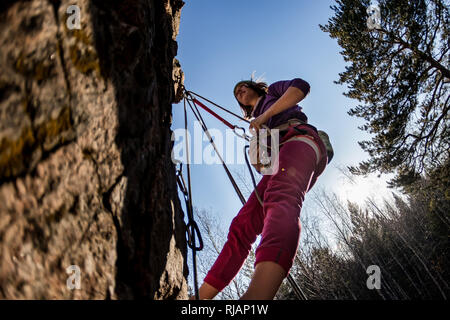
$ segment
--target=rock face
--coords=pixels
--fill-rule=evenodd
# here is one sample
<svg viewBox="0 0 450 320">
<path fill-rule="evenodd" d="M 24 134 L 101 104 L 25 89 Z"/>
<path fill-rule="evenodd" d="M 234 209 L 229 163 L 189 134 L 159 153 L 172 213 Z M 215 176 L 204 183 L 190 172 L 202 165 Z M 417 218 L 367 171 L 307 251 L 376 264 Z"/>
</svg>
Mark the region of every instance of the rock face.
<svg viewBox="0 0 450 320">
<path fill-rule="evenodd" d="M 176 56 L 178 26 L 183 2 L 179 0 L 38 0 L 18 1 L 2 0 L 0 6 L 0 281 L 0 299 L 187 299 L 187 277 L 185 226 L 177 192 L 174 166 L 171 160 L 171 108 L 183 78 Z M 76 5 L 80 14 L 70 9 L 70 5 Z M 73 28 L 78 16 L 80 29 Z"/>
</svg>

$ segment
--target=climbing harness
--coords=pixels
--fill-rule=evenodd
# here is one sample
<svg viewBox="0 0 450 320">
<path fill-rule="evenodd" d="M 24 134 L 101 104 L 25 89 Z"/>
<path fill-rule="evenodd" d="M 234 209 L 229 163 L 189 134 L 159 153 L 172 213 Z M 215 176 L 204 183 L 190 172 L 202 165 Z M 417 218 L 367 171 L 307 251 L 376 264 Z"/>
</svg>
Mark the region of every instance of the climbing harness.
<svg viewBox="0 0 450 320">
<path fill-rule="evenodd" d="M 263 168 L 272 163 L 267 164 L 267 157 L 259 160 L 259 146 L 260 140 L 258 135 L 252 137 L 247 134 L 244 128 L 232 124 L 213 111 L 197 99 L 196 97 L 200 98 L 208 102 L 226 112 L 248 123 L 249 121 L 203 97 L 191 91 L 187 91 L 182 85 L 181 90 L 183 91 L 185 132 L 187 132 L 187 113 L 186 102 L 203 129 L 220 160 L 230 181 L 243 205 L 247 202 L 219 152 L 197 107 L 198 106 L 205 110 L 227 126 L 238 136 L 251 143 L 244 147 L 245 160 L 252 179 L 255 194 L 261 206 L 263 206 L 263 202 L 257 190 L 256 181 L 247 156 L 247 149 L 251 148 L 250 154 L 252 165 L 257 164 L 262 160 Z M 196 252 L 202 250 L 203 246 L 203 241 L 197 224 L 194 219 L 192 203 L 191 180 L 190 175 L 188 139 L 186 139 L 186 148 L 187 170 L 188 183 L 187 187 L 182 175 L 182 162 L 178 161 L 180 167 L 177 171 L 177 178 L 178 184 L 185 198 L 186 205 L 188 216 L 187 230 L 188 240 L 188 245 L 192 249 L 194 274 L 194 284 L 195 296 L 197 300 L 199 299 L 198 288 L 196 258 Z M 295 127 L 296 124 L 307 124 L 298 120 L 294 120 L 298 122 L 290 122 L 274 129 L 284 131 L 292 127 L 299 132 L 303 136 L 295 136 L 278 145 L 294 140 L 301 140 L 313 147 L 318 159 L 320 152 L 310 136 L 306 135 L 306 131 Z M 308 300 L 306 296 L 290 274 L 286 277 L 298 299 Z M 318 131 L 319 135 L 322 139 L 326 139 L 325 143 L 330 162 L 333 155 L 332 147 L 328 139 L 328 135 L 322 131 Z M 199 246 L 196 245 L 196 236 L 199 240 Z M 265 126 L 269 136 L 271 131 Z M 262 145 L 270 149 L 270 146 L 264 144 Z"/>
<path fill-rule="evenodd" d="M 306 143 L 314 150 L 316 157 L 316 166 L 319 162 L 320 158 L 320 150 L 314 137 L 308 134 L 307 130 L 300 129 L 296 126 L 301 125 L 305 125 L 310 127 L 317 132 L 319 136 L 324 143 L 326 147 L 328 158 L 328 163 L 330 162 L 333 156 L 333 150 L 326 133 L 298 119 L 290 119 L 286 123 L 271 129 L 264 125 L 262 130 L 257 131 L 256 135 L 253 135 L 250 141 L 250 145 L 248 153 L 252 164 L 259 173 L 263 174 L 272 174 L 277 171 L 277 152 L 282 145 L 291 141 L 301 141 Z M 282 137 L 292 128 L 297 131 L 300 135 L 295 135 L 287 140 L 280 143 L 277 139 L 274 141 L 273 137 Z M 270 153 L 272 150 L 271 145 L 275 144 L 279 147 L 275 151 L 275 156 Z M 278 130 L 278 135 L 273 135 L 272 131 Z M 268 142 L 270 138 L 270 145 Z"/>
</svg>

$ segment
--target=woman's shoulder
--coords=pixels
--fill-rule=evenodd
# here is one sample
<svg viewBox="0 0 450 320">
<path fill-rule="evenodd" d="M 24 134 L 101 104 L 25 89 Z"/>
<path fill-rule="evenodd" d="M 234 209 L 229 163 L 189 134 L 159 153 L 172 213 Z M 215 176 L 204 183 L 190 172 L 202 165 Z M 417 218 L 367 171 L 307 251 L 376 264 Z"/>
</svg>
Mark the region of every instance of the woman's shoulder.
<svg viewBox="0 0 450 320">
<path fill-rule="evenodd" d="M 310 86 L 308 82 L 300 78 L 293 78 L 295 79 L 287 80 L 282 80 L 275 82 L 268 86 L 267 93 L 268 95 L 277 97 L 281 97 L 284 93 L 289 87 L 295 87 L 301 90 L 305 95 L 306 97 L 310 91 Z"/>
</svg>

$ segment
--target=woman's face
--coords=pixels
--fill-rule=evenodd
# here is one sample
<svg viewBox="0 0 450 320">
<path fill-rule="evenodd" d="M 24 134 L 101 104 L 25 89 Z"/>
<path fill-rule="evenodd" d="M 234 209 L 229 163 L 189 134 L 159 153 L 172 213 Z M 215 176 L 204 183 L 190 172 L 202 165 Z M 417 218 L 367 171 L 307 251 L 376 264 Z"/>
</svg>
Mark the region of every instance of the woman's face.
<svg viewBox="0 0 450 320">
<path fill-rule="evenodd" d="M 258 95 L 257 94 L 253 89 L 249 88 L 246 84 L 243 84 L 237 88 L 236 93 L 236 99 L 242 104 L 247 106 L 248 105 L 252 105 L 253 102 L 258 99 Z"/>
</svg>

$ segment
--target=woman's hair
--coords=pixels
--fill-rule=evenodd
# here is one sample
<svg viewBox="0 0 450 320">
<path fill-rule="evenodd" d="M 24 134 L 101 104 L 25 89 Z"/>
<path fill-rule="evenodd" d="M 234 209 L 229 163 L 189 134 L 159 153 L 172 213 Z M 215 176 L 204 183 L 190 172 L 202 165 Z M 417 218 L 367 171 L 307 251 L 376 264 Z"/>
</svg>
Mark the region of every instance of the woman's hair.
<svg viewBox="0 0 450 320">
<path fill-rule="evenodd" d="M 241 85 L 245 85 L 256 92 L 258 96 L 262 96 L 267 94 L 268 87 L 267 83 L 263 82 L 255 82 L 251 80 L 247 80 L 245 81 L 241 81 L 236 84 L 233 91 L 235 98 L 236 96 L 236 91 Z M 239 104 L 244 115 L 244 118 L 249 119 L 251 118 L 252 108 L 250 105 L 245 106 L 238 101 Z"/>
</svg>

